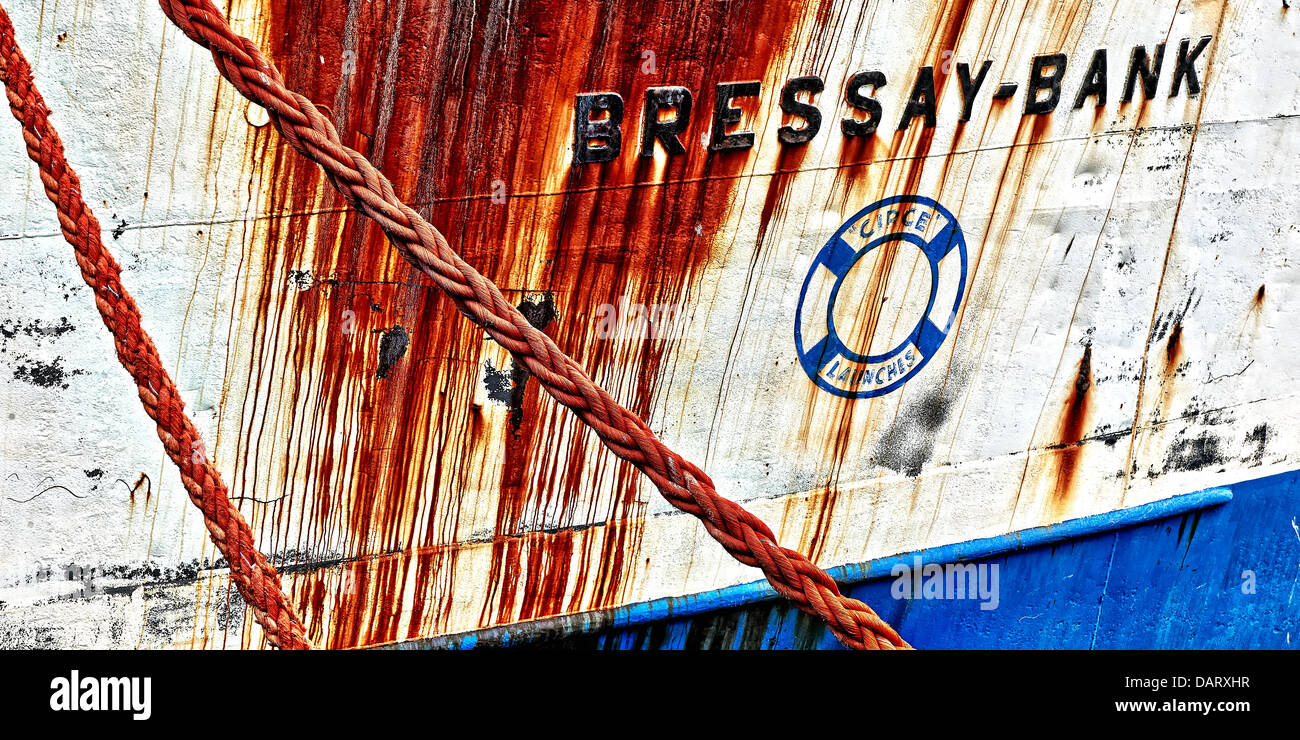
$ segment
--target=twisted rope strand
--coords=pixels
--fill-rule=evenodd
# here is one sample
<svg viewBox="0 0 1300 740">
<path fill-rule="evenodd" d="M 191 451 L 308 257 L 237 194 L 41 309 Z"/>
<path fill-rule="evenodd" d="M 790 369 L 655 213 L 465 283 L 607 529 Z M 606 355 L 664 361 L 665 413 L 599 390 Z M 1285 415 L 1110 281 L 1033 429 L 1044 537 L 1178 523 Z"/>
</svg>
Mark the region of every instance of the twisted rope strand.
<svg viewBox="0 0 1300 740">
<path fill-rule="evenodd" d="M 211 51 L 218 70 L 242 95 L 266 109 L 276 128 L 293 148 L 322 167 L 331 185 L 356 209 L 379 224 L 399 253 L 449 295 L 459 310 L 508 350 L 549 393 L 591 427 L 609 449 L 644 472 L 673 506 L 701 519 L 707 531 L 739 562 L 761 569 L 774 588 L 804 611 L 820 616 L 843 643 L 854 648 L 905 648 L 910 646 L 865 603 L 843 596 L 832 579 L 800 553 L 777 545 L 774 534 L 762 521 L 737 504 L 720 496 L 706 473 L 658 441 L 645 422 L 619 404 L 500 294 L 496 285 L 461 259 L 442 234 L 396 197 L 391 182 L 361 154 L 343 145 L 333 124 L 305 97 L 286 88 L 281 74 L 253 42 L 236 34 L 210 0 L 159 0 L 163 12 L 190 39 Z"/>
<path fill-rule="evenodd" d="M 102 243 L 100 224 L 83 200 L 79 178 L 67 162 L 62 142 L 47 117 L 52 113 L 34 85 L 31 68 L 18 47 L 9 15 L 0 5 L 0 75 L 13 116 L 20 122 L 28 155 L 37 164 L 46 195 L 56 206 L 62 234 L 73 248 L 83 280 L 92 289 L 102 320 L 113 336 L 118 359 L 135 381 L 146 413 L 156 422 L 157 432 L 169 458 L 176 464 L 191 501 L 200 509 L 212 540 L 229 565 L 233 581 L 245 602 L 251 606 L 270 643 L 284 649 L 310 649 L 302 625 L 281 586 L 277 572 L 256 547 L 250 527 L 230 501 L 218 471 L 208 459 L 198 432 L 185 413 L 179 392 L 161 362 L 155 345 L 141 326 L 141 316 L 135 301 L 122 285 L 120 267 Z"/>
</svg>

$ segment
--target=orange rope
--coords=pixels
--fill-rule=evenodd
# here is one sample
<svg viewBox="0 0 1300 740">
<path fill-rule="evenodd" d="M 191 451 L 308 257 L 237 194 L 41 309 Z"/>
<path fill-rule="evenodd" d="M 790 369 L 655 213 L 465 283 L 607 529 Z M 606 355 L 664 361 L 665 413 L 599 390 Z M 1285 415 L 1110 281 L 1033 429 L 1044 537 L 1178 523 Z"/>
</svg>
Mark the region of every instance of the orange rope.
<svg viewBox="0 0 1300 740">
<path fill-rule="evenodd" d="M 293 649 L 309 648 L 302 625 L 281 586 L 277 572 L 256 548 L 250 527 L 230 501 L 217 469 L 208 459 L 196 428 L 185 414 L 178 390 L 162 365 L 156 346 L 141 327 L 141 316 L 136 303 L 121 284 L 120 267 L 101 242 L 101 226 L 82 198 L 80 180 L 67 162 L 61 140 L 48 119 L 50 111 L 34 85 L 30 67 L 17 45 L 9 15 L 0 5 L 0 80 L 5 87 L 10 109 L 21 125 L 28 155 L 37 164 L 47 197 L 56 205 L 62 234 L 73 248 L 84 281 L 91 288 L 104 323 L 114 337 L 118 359 L 135 380 L 144 409 L 154 421 L 167 454 L 176 465 L 192 502 L 200 509 L 211 538 L 229 565 L 233 581 L 273 645 Z"/>
<path fill-rule="evenodd" d="M 804 611 L 820 616 L 845 645 L 865 649 L 909 647 L 868 605 L 841 594 L 832 578 L 800 553 L 777 545 L 775 535 L 762 521 L 737 504 L 720 496 L 706 473 L 658 441 L 645 422 L 617 402 L 502 296 L 497 287 L 458 256 L 442 234 L 396 197 L 391 182 L 361 154 L 343 145 L 334 126 L 307 98 L 286 88 L 278 70 L 253 42 L 236 34 L 210 0 L 159 0 L 163 11 L 190 39 L 211 51 L 219 71 L 242 95 L 266 109 L 277 129 L 293 148 L 322 167 L 332 185 L 355 208 L 378 223 L 400 254 L 448 294 L 460 311 L 507 349 L 549 393 L 593 429 L 609 449 L 645 473 L 672 505 L 701 519 L 707 531 L 738 561 L 761 569 L 774 588 Z"/>
</svg>

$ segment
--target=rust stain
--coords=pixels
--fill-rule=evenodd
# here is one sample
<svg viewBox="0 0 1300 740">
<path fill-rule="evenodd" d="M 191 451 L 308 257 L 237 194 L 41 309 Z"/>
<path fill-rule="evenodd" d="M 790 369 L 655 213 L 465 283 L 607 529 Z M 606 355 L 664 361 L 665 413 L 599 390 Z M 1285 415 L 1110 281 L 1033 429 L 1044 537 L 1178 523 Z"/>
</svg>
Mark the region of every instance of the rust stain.
<svg viewBox="0 0 1300 740">
<path fill-rule="evenodd" d="M 1159 393 L 1153 413 L 1156 419 L 1166 415 L 1173 403 L 1179 377 L 1185 373 L 1183 326 L 1183 320 L 1180 316 L 1171 325 L 1165 341 Z"/>
<path fill-rule="evenodd" d="M 1053 517 L 1058 518 L 1066 514 L 1075 493 L 1074 480 L 1079 471 L 1092 403 L 1090 393 L 1094 383 L 1092 373 L 1092 348 L 1089 344 L 1084 350 L 1063 407 L 1058 428 L 1057 442 L 1047 448 L 1055 451 L 1052 456 L 1055 467 L 1055 483 L 1049 502 L 1049 507 Z"/>
<path fill-rule="evenodd" d="M 835 486 L 814 491 L 809 495 L 806 508 L 801 521 L 801 530 L 798 537 L 798 551 L 805 553 L 815 563 L 819 561 L 826 549 L 829 530 L 833 523 L 835 509 L 840 493 Z"/>
<path fill-rule="evenodd" d="M 1183 328 L 1182 321 L 1178 320 L 1173 325 L 1166 340 L 1165 357 L 1165 374 L 1173 373 L 1177 368 L 1182 354 L 1182 340 Z"/>
<path fill-rule="evenodd" d="M 1238 333 L 1236 345 L 1240 346 L 1248 334 L 1254 334 L 1258 330 L 1261 323 L 1264 319 L 1264 306 L 1266 294 L 1266 284 L 1261 284 L 1250 300 L 1241 329 Z"/>
<path fill-rule="evenodd" d="M 807 153 L 808 145 L 807 146 L 783 147 L 778 156 L 776 172 L 769 179 L 760 216 L 755 242 L 755 252 L 754 259 L 757 260 L 765 242 L 774 217 L 781 223 L 787 203 L 789 186 L 797 176 L 801 165 Z"/>
<path fill-rule="evenodd" d="M 591 434 L 525 379 L 517 424 L 497 425 L 474 401 L 484 361 L 497 350 L 396 254 L 375 226 L 348 209 L 316 170 L 274 134 L 253 132 L 253 159 L 270 214 L 241 299 L 247 320 L 234 337 L 247 364 L 229 368 L 230 382 L 247 385 L 235 447 L 240 471 L 233 494 L 279 489 L 284 505 L 247 511 L 271 548 L 297 553 L 302 562 L 328 552 L 350 563 L 336 574 L 290 577 L 315 637 L 336 648 L 387 642 L 437 631 L 449 619 L 452 589 L 481 595 L 480 620 L 484 625 L 611 605 L 618 601 L 638 555 L 645 503 L 639 473 L 602 451 L 592 456 Z M 514 297 L 542 291 L 555 297 L 557 319 L 545 330 L 620 401 L 645 418 L 665 371 L 666 343 L 598 341 L 593 329 L 600 304 L 674 304 L 686 299 L 734 202 L 747 156 L 691 146 L 707 128 L 715 84 L 758 78 L 788 50 L 804 12 L 799 2 L 641 3 L 599 6 L 539 0 L 506 7 L 484 0 L 457 7 L 422 0 L 270 1 L 249 35 L 266 47 L 292 87 L 323 106 L 348 143 L 384 170 L 400 196 L 443 231 L 464 257 Z M 575 91 L 618 90 L 626 102 L 624 153 L 608 165 L 572 169 L 566 157 Z M 661 84 L 684 84 L 695 96 L 686 154 L 663 165 L 636 157 L 639 110 L 646 88 Z M 454 584 L 459 541 L 468 534 L 474 491 L 498 490 L 488 583 Z M 764 204 L 763 223 L 782 219 L 786 189 L 803 156 L 803 147 L 781 160 L 791 174 L 772 177 Z M 642 51 L 656 53 L 657 73 L 641 74 Z M 405 344 L 398 353 L 392 328 L 401 326 Z M 573 530 L 593 517 L 608 524 Z M 504 187 L 504 204 L 488 197 Z"/>
</svg>

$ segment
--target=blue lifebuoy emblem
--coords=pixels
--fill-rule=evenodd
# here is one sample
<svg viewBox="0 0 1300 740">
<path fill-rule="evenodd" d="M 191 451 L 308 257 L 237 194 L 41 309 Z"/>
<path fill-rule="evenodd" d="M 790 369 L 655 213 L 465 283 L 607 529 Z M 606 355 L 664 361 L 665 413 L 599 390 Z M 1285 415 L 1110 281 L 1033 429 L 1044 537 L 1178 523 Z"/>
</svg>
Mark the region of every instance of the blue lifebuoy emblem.
<svg viewBox="0 0 1300 740">
<path fill-rule="evenodd" d="M 917 195 L 900 195 L 878 201 L 855 214 L 834 233 L 814 259 L 801 291 L 795 319 L 795 346 L 804 371 L 821 389 L 846 398 L 869 398 L 897 390 L 920 371 L 935 354 L 952 329 L 964 295 L 967 272 L 967 256 L 964 235 L 954 215 L 931 198 Z M 884 338 L 895 345 L 873 354 L 869 351 L 877 332 L 876 324 L 869 320 L 863 336 L 843 336 L 837 332 L 835 316 L 870 314 L 881 306 L 866 304 L 871 301 L 883 303 L 884 298 L 842 295 L 841 290 L 855 265 L 883 245 L 892 245 L 894 255 L 907 243 L 919 249 L 929 267 L 929 296 L 923 312 L 914 327 L 884 327 Z M 914 281 L 908 280 L 906 285 L 890 287 L 905 293 Z M 889 275 L 882 274 L 873 278 L 880 285 Z M 912 303 L 919 305 L 920 293 Z"/>
</svg>

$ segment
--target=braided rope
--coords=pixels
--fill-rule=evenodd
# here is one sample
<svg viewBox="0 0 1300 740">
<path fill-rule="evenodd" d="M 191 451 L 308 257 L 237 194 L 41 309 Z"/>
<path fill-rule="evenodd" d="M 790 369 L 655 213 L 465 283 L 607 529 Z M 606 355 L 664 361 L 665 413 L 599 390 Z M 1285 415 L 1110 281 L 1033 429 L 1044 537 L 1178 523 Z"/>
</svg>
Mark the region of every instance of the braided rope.
<svg viewBox="0 0 1300 740">
<path fill-rule="evenodd" d="M 379 224 L 399 253 L 449 295 L 459 310 L 505 348 L 540 382 L 547 392 L 592 428 L 609 449 L 644 472 L 673 506 L 701 519 L 708 532 L 738 561 L 761 569 L 776 590 L 800 609 L 821 617 L 845 645 L 864 649 L 909 647 L 868 605 L 842 595 L 831 578 L 800 553 L 777 545 L 774 534 L 762 521 L 737 504 L 719 495 L 708 475 L 659 441 L 643 420 L 621 406 L 500 294 L 496 285 L 462 260 L 438 231 L 395 196 L 391 182 L 361 154 L 343 145 L 334 126 L 306 97 L 287 89 L 278 70 L 253 42 L 236 34 L 210 0 L 159 0 L 163 11 L 190 39 L 211 51 L 219 71 L 242 95 L 266 109 L 276 128 L 293 148 L 322 167 L 332 186 L 356 209 Z"/>
<path fill-rule="evenodd" d="M 20 122 L 29 157 L 37 164 L 46 195 L 56 205 L 62 234 L 73 247 L 82 277 L 92 291 L 105 326 L 113 334 L 117 356 L 136 383 L 145 412 L 156 422 L 157 432 L 170 459 L 175 463 L 192 502 L 201 510 L 210 537 L 229 564 L 232 578 L 245 602 L 251 606 L 270 643 L 282 648 L 297 649 L 309 648 L 302 625 L 282 588 L 276 570 L 256 548 L 250 527 L 228 498 L 227 490 L 214 465 L 207 458 L 198 432 L 186 414 L 177 388 L 162 365 L 155 345 L 141 326 L 141 316 L 135 301 L 121 284 L 120 266 L 102 244 L 100 224 L 82 198 L 80 180 L 67 162 L 62 142 L 48 119 L 51 112 L 34 85 L 31 69 L 18 46 L 8 13 L 0 5 L 0 74 L 13 116 Z"/>
</svg>

